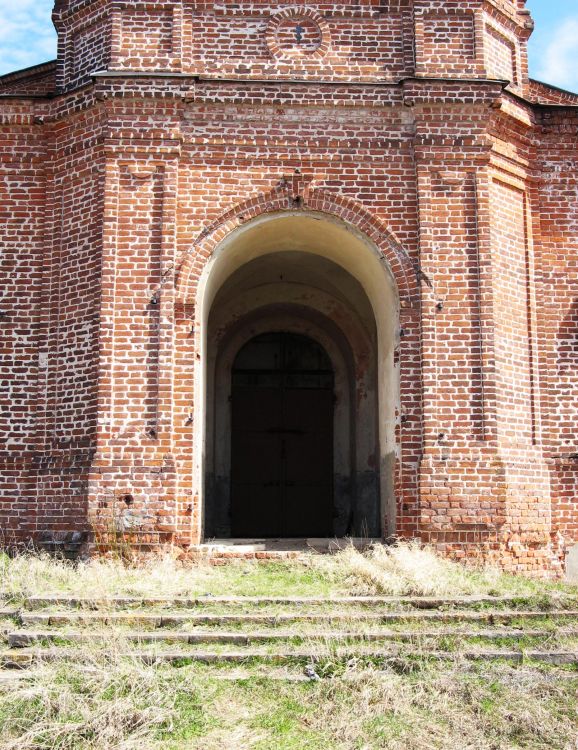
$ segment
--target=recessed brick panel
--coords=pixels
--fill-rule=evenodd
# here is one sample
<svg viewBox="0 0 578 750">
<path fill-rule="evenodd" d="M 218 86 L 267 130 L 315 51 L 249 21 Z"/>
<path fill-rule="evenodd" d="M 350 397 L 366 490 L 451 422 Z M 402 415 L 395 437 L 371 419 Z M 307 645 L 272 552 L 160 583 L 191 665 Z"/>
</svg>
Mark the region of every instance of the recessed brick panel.
<svg viewBox="0 0 578 750">
<path fill-rule="evenodd" d="M 159 331 L 161 281 L 160 258 L 162 237 L 163 173 L 155 167 L 121 164 L 119 168 L 119 188 L 117 214 L 119 229 L 115 267 L 114 289 L 118 302 L 115 311 L 114 323 L 115 337 L 113 377 L 113 389 L 117 395 L 114 401 L 112 419 L 115 430 L 122 436 L 132 435 L 138 440 L 153 441 L 157 434 Z"/>
<path fill-rule="evenodd" d="M 38 313 L 41 296 L 42 258 L 45 248 L 46 230 L 45 213 L 46 193 L 45 154 L 44 139 L 39 128 L 18 128 L 10 132 L 4 127 L 1 134 L 0 201 L 0 265 L 3 281 L 0 297 L 0 376 L 1 391 L 0 426 L 0 444 L 3 450 L 14 452 L 33 449 L 35 444 L 36 382 L 39 364 Z"/>
<path fill-rule="evenodd" d="M 121 12 L 120 47 L 119 57 L 122 67 L 142 69 L 162 69 L 168 65 L 168 60 L 174 51 L 173 40 L 173 14 L 171 9 L 163 10 L 155 10 L 149 7 L 139 8 L 132 8 L 128 7 Z"/>
<path fill-rule="evenodd" d="M 441 430 L 451 434 L 453 440 L 467 442 L 483 438 L 482 337 L 480 315 L 480 288 L 477 226 L 476 222 L 477 200 L 474 173 L 442 173 L 434 173 L 431 182 L 431 210 L 436 219 L 432 229 L 432 242 L 435 248 L 436 266 L 444 271 L 436 286 L 435 336 L 436 342 L 436 355 L 442 363 L 438 372 L 439 397 L 437 404 L 437 417 Z"/>
<path fill-rule="evenodd" d="M 516 47 L 514 42 L 496 29 L 490 25 L 486 25 L 485 42 L 485 50 L 486 64 L 489 77 L 508 81 L 513 85 L 518 85 L 518 76 Z"/>
<path fill-rule="evenodd" d="M 453 67 L 463 68 L 473 62 L 476 53 L 475 38 L 474 15 L 470 13 L 443 13 L 425 14 L 419 18 L 423 32 L 420 53 L 421 60 L 427 68 L 438 69 L 438 68 L 449 69 Z"/>
<path fill-rule="evenodd" d="M 495 179 L 492 184 L 492 213 L 494 221 L 492 231 L 494 287 L 495 341 L 496 366 L 500 385 L 499 413 L 500 435 L 507 442 L 529 444 L 533 438 L 533 393 L 530 364 L 531 358 L 529 338 L 528 241 L 527 232 L 526 197 L 522 191 Z"/>
<path fill-rule="evenodd" d="M 185 36 L 191 40 L 190 49 L 185 46 L 183 53 L 183 64 L 185 69 L 209 75 L 255 76 L 272 75 L 276 78 L 302 76 L 309 78 L 352 80 L 356 78 L 385 79 L 401 75 L 408 70 L 404 54 L 404 46 L 408 43 L 401 13 L 392 11 L 376 17 L 353 11 L 349 6 L 335 7 L 330 11 L 309 16 L 299 14 L 297 8 L 276 22 L 276 14 L 268 15 L 248 9 L 244 12 L 231 9 L 227 12 L 220 9 L 210 13 L 185 14 Z M 300 25 L 302 42 L 297 41 L 296 30 Z"/>
</svg>

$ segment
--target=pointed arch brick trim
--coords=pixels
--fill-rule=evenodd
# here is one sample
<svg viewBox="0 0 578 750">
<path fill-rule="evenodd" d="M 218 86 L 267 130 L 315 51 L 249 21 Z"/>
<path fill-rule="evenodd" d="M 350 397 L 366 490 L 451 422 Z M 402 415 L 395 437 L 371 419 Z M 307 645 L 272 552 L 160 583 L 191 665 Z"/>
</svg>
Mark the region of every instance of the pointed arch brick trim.
<svg viewBox="0 0 578 750">
<path fill-rule="evenodd" d="M 285 211 L 313 211 L 334 216 L 351 225 L 373 242 L 390 269 L 396 282 L 401 305 L 408 308 L 418 299 L 418 285 L 415 267 L 406 252 L 380 220 L 359 203 L 343 196 L 316 189 L 306 184 L 302 177 L 284 179 L 281 186 L 272 191 L 258 195 L 231 208 L 200 233 L 181 264 L 177 280 L 177 300 L 182 303 L 195 302 L 200 265 L 204 265 L 219 244 L 234 230 L 263 214 Z"/>
</svg>

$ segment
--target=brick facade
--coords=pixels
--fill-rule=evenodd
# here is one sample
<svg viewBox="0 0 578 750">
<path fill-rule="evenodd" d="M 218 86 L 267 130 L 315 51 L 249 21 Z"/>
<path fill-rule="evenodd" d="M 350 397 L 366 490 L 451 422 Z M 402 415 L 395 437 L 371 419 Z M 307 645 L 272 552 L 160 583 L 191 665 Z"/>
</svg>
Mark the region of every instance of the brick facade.
<svg viewBox="0 0 578 750">
<path fill-rule="evenodd" d="M 5 545 L 81 531 L 78 540 L 123 530 L 135 545 L 198 544 L 204 537 L 206 373 L 211 319 L 227 276 L 219 259 L 241 254 L 243 231 L 266 243 L 266 219 L 292 218 L 285 251 L 319 253 L 348 271 L 364 289 L 376 319 L 366 327 L 373 354 L 352 354 L 357 386 L 363 357 L 375 358 L 378 450 L 366 467 L 380 475 L 383 536 L 418 537 L 457 557 L 485 557 L 517 572 L 560 573 L 567 548 L 578 543 L 578 96 L 528 79 L 526 44 L 533 25 L 523 0 L 365 0 L 361 2 L 284 4 L 268 0 L 234 2 L 57 0 L 53 18 L 59 36 L 58 61 L 0 78 L 0 248 L 4 282 L 1 303 L 0 525 Z M 382 296 L 360 252 L 363 242 L 372 249 L 396 294 L 390 312 L 378 307 Z M 324 285 L 315 303 L 347 339 L 346 293 L 339 306 Z M 359 237 L 359 259 L 322 244 L 332 233 Z M 314 218 L 325 229 L 308 249 L 299 228 Z"/>
</svg>

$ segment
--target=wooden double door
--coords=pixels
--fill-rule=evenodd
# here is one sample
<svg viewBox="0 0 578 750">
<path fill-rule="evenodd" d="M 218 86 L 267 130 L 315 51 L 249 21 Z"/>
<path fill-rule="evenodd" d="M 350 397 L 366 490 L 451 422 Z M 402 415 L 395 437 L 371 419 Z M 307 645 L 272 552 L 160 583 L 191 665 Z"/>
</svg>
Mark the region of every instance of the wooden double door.
<svg viewBox="0 0 578 750">
<path fill-rule="evenodd" d="M 319 344 L 306 336 L 282 332 L 274 332 L 255 337 L 237 354 L 232 375 L 231 534 L 239 538 L 324 537 L 333 535 L 333 427 L 334 375 L 329 357 Z"/>
</svg>

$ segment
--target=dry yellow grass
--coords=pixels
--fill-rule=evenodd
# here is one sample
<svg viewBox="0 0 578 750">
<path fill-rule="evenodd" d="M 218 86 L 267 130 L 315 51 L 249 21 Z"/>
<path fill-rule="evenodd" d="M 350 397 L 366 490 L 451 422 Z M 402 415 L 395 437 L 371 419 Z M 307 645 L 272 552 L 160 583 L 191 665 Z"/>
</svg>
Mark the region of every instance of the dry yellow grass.
<svg viewBox="0 0 578 750">
<path fill-rule="evenodd" d="M 350 546 L 334 555 L 303 554 L 299 560 L 283 562 L 234 561 L 224 566 L 213 566 L 206 560 L 182 563 L 170 555 L 150 557 L 138 562 L 128 563 L 120 559 L 95 558 L 75 565 L 40 554 L 22 554 L 11 558 L 0 554 L 0 594 L 16 600 L 35 595 L 62 594 L 91 597 L 101 600 L 114 596 L 168 597 L 213 595 L 322 596 L 349 594 L 422 595 L 454 596 L 468 594 L 505 594 L 538 595 L 564 587 L 559 584 L 503 575 L 499 570 L 488 567 L 467 567 L 440 557 L 430 548 L 414 543 L 401 543 L 392 546 L 378 545 L 363 553 Z"/>
<path fill-rule="evenodd" d="M 577 672 L 562 668 L 492 663 L 475 665 L 459 659 L 459 647 L 452 663 L 432 662 L 418 641 L 407 645 L 393 661 L 380 663 L 348 654 L 348 647 L 332 649 L 329 641 L 309 639 L 307 647 L 322 679 L 306 684 L 267 679 L 269 667 L 258 662 L 243 665 L 244 679 L 220 680 L 234 671 L 228 667 L 146 665 L 126 655 L 132 649 L 122 631 L 109 629 L 107 640 L 75 647 L 83 657 L 65 662 L 40 664 L 28 679 L 0 688 L 0 749 L 7 750 L 339 750 L 574 750 L 578 747 Z M 342 593 L 453 596 L 467 594 L 510 593 L 533 596 L 575 589 L 505 576 L 489 568 L 469 569 L 439 557 L 431 550 L 411 543 L 389 547 L 378 545 L 363 555 L 350 547 L 334 556 L 305 555 L 301 561 L 285 563 L 241 562 L 214 568 L 205 561 L 183 565 L 170 556 L 128 565 L 119 560 L 92 560 L 74 565 L 39 555 L 0 557 L 0 589 L 14 603 L 30 595 L 65 594 L 106 599 L 115 595 L 156 596 L 195 596 L 205 594 L 310 595 L 331 597 Z M 302 675 L 302 666 L 287 666 L 276 675 Z"/>
<path fill-rule="evenodd" d="M 498 569 L 487 567 L 467 568 L 460 564 L 441 557 L 430 548 L 417 543 L 410 542 L 389 546 L 375 545 L 367 552 L 361 553 L 352 546 L 346 548 L 337 555 L 335 562 L 349 572 L 353 580 L 351 585 L 357 593 L 379 593 L 395 595 L 422 595 L 451 596 L 493 592 L 507 588 L 505 578 Z M 526 583 L 520 579 L 518 583 L 523 587 Z M 513 586 L 514 581 L 508 580 L 509 587 Z"/>
</svg>

